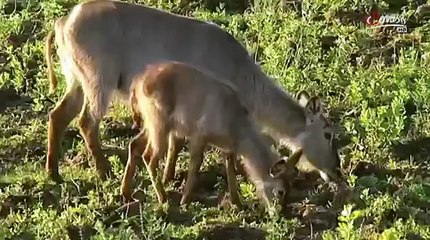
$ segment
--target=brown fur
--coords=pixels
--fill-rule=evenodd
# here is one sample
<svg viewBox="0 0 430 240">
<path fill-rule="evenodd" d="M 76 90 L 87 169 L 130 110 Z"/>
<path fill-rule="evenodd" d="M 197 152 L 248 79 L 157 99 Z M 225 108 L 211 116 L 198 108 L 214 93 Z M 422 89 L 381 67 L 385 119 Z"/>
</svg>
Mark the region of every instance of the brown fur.
<svg viewBox="0 0 430 240">
<path fill-rule="evenodd" d="M 271 151 L 270 147 L 250 120 L 248 111 L 240 101 L 235 88 L 227 82 L 220 80 L 189 65 L 176 62 L 167 62 L 150 65 L 140 80 L 133 83 L 131 90 L 131 98 L 138 101 L 131 106 L 137 106 L 144 119 L 144 127 L 140 134 L 133 139 L 129 146 L 129 158 L 122 184 L 123 197 L 130 200 L 130 182 L 136 166 L 135 157 L 142 153 L 142 148 L 138 148 L 136 143 L 147 136 L 148 140 L 145 150 L 143 154 L 152 183 L 156 191 L 159 202 L 163 202 L 167 200 L 165 191 L 157 174 L 158 163 L 170 143 L 167 143 L 168 136 L 187 137 L 190 143 L 189 149 L 191 158 L 189 165 L 188 176 L 181 201 L 182 205 L 190 203 L 193 189 L 197 180 L 197 175 L 203 160 L 204 146 L 211 145 L 221 149 L 227 153 L 226 163 L 227 171 L 227 180 L 232 200 L 235 204 L 240 205 L 234 168 L 236 154 L 243 156 L 246 170 L 258 189 L 259 195 L 268 204 L 274 197 L 272 190 L 280 190 L 283 199 L 285 192 L 284 176 L 279 175 L 275 178 L 270 177 L 269 172 L 272 166 L 277 163 L 277 155 Z"/>
</svg>

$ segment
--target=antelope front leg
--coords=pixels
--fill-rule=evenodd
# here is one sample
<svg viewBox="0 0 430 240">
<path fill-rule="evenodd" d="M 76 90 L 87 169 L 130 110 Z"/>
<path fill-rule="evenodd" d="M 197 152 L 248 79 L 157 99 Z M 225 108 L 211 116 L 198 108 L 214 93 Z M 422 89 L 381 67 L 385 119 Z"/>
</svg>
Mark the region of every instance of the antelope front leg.
<svg viewBox="0 0 430 240">
<path fill-rule="evenodd" d="M 205 142 L 200 139 L 195 139 L 191 138 L 189 143 L 190 147 L 190 160 L 188 172 L 188 175 L 183 192 L 183 196 L 182 196 L 180 204 L 188 205 L 191 201 L 192 197 L 192 193 L 194 189 L 198 174 L 203 161 L 203 155 L 206 144 Z"/>
<path fill-rule="evenodd" d="M 237 155 L 234 153 L 229 153 L 225 159 L 226 159 L 225 164 L 226 168 L 227 182 L 230 195 L 231 199 L 231 202 L 240 208 L 242 207 L 241 201 L 239 195 L 236 176 L 235 169 L 235 163 L 237 160 Z"/>
<path fill-rule="evenodd" d="M 163 179 L 163 183 L 166 184 L 174 179 L 176 163 L 177 161 L 178 155 L 185 143 L 185 139 L 183 138 L 179 138 L 175 137 L 172 133 L 169 136 L 169 145 L 167 157 L 167 162 L 164 170 Z"/>
<path fill-rule="evenodd" d="M 138 135 L 133 138 L 129 145 L 128 161 L 125 169 L 125 173 L 122 180 L 121 189 L 121 193 L 125 200 L 127 202 L 131 201 L 131 192 L 130 187 L 132 180 L 134 174 L 136 170 L 136 161 L 143 155 L 145 148 L 147 144 L 145 132 L 141 131 Z"/>
</svg>

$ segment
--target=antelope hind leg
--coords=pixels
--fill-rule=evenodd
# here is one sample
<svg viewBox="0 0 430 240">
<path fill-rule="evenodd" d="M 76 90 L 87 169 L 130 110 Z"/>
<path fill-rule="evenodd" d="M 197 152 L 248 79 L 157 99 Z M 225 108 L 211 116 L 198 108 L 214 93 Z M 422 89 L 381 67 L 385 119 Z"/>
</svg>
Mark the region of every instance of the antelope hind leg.
<svg viewBox="0 0 430 240">
<path fill-rule="evenodd" d="M 82 108 L 83 102 L 83 93 L 80 87 L 75 86 L 67 89 L 65 94 L 62 99 L 56 107 L 50 112 L 49 116 L 48 139 L 48 144 L 47 159 L 45 167 L 51 179 L 57 182 L 62 182 L 63 180 L 59 173 L 58 166 L 58 161 L 60 157 L 61 141 L 65 130 L 70 123 L 79 113 Z"/>
<path fill-rule="evenodd" d="M 99 126 L 101 119 L 95 117 L 97 114 L 92 114 L 90 110 L 89 111 L 89 106 L 87 102 L 85 102 L 80 116 L 79 123 L 80 131 L 82 136 L 83 136 L 88 150 L 95 161 L 96 167 L 97 170 L 101 179 L 106 180 L 111 173 L 111 166 L 110 164 L 103 154 L 103 151 L 101 147 L 99 132 Z"/>
</svg>

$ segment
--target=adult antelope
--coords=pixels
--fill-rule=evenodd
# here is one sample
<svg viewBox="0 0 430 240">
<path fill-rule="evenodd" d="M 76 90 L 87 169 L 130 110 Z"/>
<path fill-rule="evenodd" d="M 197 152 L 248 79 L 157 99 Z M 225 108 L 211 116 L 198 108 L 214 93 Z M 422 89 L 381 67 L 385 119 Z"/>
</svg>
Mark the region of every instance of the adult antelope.
<svg viewBox="0 0 430 240">
<path fill-rule="evenodd" d="M 67 16 L 62 17 L 55 22 L 55 31 L 48 34 L 46 42 L 46 57 L 51 93 L 58 84 L 53 72 L 51 53 L 52 39 L 54 35 L 61 64 L 67 83 L 66 91 L 62 99 L 49 114 L 48 147 L 46 169 L 54 180 L 61 180 L 58 170 L 58 161 L 62 135 L 69 123 L 80 113 L 79 126 L 88 150 L 95 161 L 97 170 L 103 179 L 110 171 L 110 164 L 102 153 L 99 132 L 99 125 L 108 108 L 114 94 L 128 100 L 131 83 L 140 76 L 147 65 L 160 60 L 172 60 L 187 63 L 231 82 L 239 91 L 239 96 L 255 121 L 269 129 L 274 138 L 288 142 L 292 150 L 303 149 L 304 159 L 317 169 L 325 180 L 336 179 L 340 176 L 340 162 L 337 150 L 333 143 L 333 131 L 322 116 L 323 110 L 318 99 L 314 101 L 313 111 L 309 111 L 292 98 L 264 73 L 249 55 L 247 51 L 236 39 L 216 25 L 144 6 L 115 1 L 101 0 L 77 4 Z"/>
</svg>

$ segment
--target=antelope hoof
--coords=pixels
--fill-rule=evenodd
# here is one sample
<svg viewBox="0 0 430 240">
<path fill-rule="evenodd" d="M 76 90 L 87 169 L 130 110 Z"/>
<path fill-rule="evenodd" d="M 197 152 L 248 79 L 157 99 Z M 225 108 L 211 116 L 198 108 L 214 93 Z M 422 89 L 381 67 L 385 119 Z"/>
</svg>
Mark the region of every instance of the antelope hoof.
<svg viewBox="0 0 430 240">
<path fill-rule="evenodd" d="M 99 173 L 100 178 L 104 181 L 105 181 L 110 178 L 112 177 L 113 173 L 110 167 L 105 167 L 107 168 L 103 168 L 98 171 Z"/>
<path fill-rule="evenodd" d="M 163 184 L 165 185 L 172 181 L 174 178 L 173 173 L 169 172 L 167 174 L 163 175 Z"/>
<path fill-rule="evenodd" d="M 145 168 L 146 167 L 142 158 L 143 157 L 140 157 L 136 156 L 137 160 L 136 158 L 136 165 L 139 170 L 141 170 Z"/>
<path fill-rule="evenodd" d="M 128 192 L 127 194 L 126 191 L 122 191 L 121 195 L 122 197 L 122 202 L 125 204 L 132 202 L 132 198 L 130 193 Z"/>
<path fill-rule="evenodd" d="M 158 195 L 158 197 L 159 203 L 160 203 L 162 204 L 167 202 L 167 195 L 166 193 L 162 193 Z"/>
<path fill-rule="evenodd" d="M 137 122 L 133 122 L 133 124 L 131 128 L 133 130 L 139 130 L 140 128 L 139 124 Z"/>
<path fill-rule="evenodd" d="M 49 172 L 49 178 L 58 184 L 60 184 L 64 182 L 64 180 L 61 175 L 57 172 Z"/>
<path fill-rule="evenodd" d="M 131 202 L 132 197 L 131 196 L 130 188 L 129 184 L 124 181 L 123 182 L 120 189 L 120 193 L 122 200 L 123 203 L 126 203 Z"/>
<path fill-rule="evenodd" d="M 112 168 L 110 164 L 106 158 L 103 163 L 104 164 L 100 164 L 97 168 L 100 178 L 104 181 L 113 176 Z"/>
<path fill-rule="evenodd" d="M 190 197 L 186 196 L 182 196 L 180 203 L 180 205 L 183 205 L 188 206 L 191 202 L 191 201 Z"/>
<path fill-rule="evenodd" d="M 136 201 L 144 202 L 146 198 L 144 192 L 142 190 L 138 190 L 134 192 L 131 197 L 132 197 L 133 200 Z"/>
<path fill-rule="evenodd" d="M 230 197 L 230 199 L 231 203 L 237 207 L 238 209 L 242 209 L 243 206 L 241 201 L 239 201 L 241 200 L 233 197 Z"/>
</svg>

